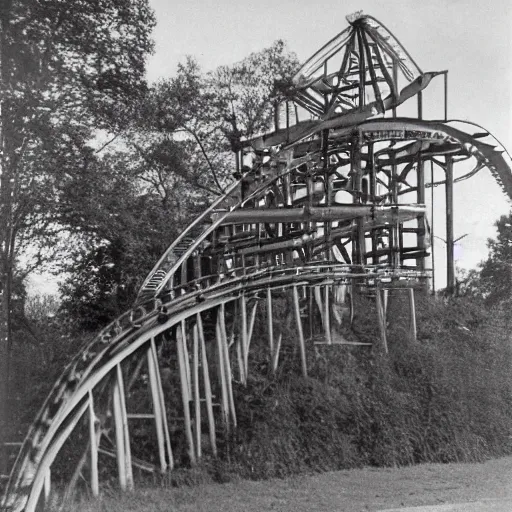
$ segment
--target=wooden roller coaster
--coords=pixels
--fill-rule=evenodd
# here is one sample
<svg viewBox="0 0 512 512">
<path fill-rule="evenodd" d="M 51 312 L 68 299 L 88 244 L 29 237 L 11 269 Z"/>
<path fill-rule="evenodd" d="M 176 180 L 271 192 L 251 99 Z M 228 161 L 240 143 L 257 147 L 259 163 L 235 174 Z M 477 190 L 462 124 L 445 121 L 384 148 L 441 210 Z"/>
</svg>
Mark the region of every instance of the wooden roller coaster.
<svg viewBox="0 0 512 512">
<path fill-rule="evenodd" d="M 388 29 L 372 17 L 358 13 L 347 18 L 350 25 L 318 51 L 299 69 L 275 110 L 275 130 L 239 143 L 234 170 L 237 181 L 173 242 L 143 284 L 134 307 L 101 331 L 90 344 L 80 351 L 59 378 L 29 430 L 12 471 L 1 509 L 9 512 L 34 511 L 55 492 L 68 495 L 78 486 L 86 486 L 91 495 L 99 495 L 102 484 L 116 465 L 120 488 L 132 489 L 139 473 L 166 473 L 181 465 L 190 466 L 206 455 L 216 457 L 226 436 L 237 427 L 237 406 L 232 386 L 244 386 L 250 376 L 252 354 L 264 352 L 270 373 L 278 370 L 285 339 L 292 340 L 303 375 L 308 375 L 308 349 L 313 344 L 361 346 L 361 350 L 388 350 L 386 311 L 389 290 L 398 290 L 405 298 L 408 337 L 416 340 L 415 290 L 427 290 L 432 271 L 427 268 L 431 234 L 427 217 L 426 188 L 443 185 L 446 190 L 448 287 L 453 283 L 453 184 L 487 167 L 508 196 L 512 196 L 512 176 L 509 156 L 490 134 L 470 123 L 448 120 L 446 100 L 447 72 L 423 72 Z M 349 335 L 357 294 L 365 294 L 375 313 L 376 340 L 372 344 Z M 445 120 L 423 119 L 423 92 L 435 78 L 443 83 Z M 399 117 L 397 111 L 406 102 L 415 117 Z M 433 180 L 433 167 L 443 178 Z"/>
</svg>

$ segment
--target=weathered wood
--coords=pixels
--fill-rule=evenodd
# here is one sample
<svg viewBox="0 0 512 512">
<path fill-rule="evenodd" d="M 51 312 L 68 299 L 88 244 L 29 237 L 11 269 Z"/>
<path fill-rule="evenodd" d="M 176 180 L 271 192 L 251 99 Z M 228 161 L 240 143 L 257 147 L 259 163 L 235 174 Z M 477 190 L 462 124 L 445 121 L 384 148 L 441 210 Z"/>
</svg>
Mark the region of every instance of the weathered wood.
<svg viewBox="0 0 512 512">
<path fill-rule="evenodd" d="M 380 346 L 384 352 L 384 353 L 388 353 L 387 334 L 386 319 L 381 295 L 381 291 L 377 286 L 376 291 L 376 306 L 378 323 L 379 327 L 380 337 Z"/>
<path fill-rule="evenodd" d="M 147 351 L 147 360 L 149 383 L 151 393 L 155 426 L 157 437 L 157 442 L 160 465 L 160 470 L 163 474 L 167 469 L 167 465 L 165 453 L 165 443 L 163 425 L 164 420 L 162 414 L 160 396 L 161 392 L 156 375 L 155 361 L 153 356 L 151 343 Z"/>
<path fill-rule="evenodd" d="M 229 354 L 229 350 L 226 327 L 225 322 L 225 306 L 223 303 L 220 307 L 222 313 L 220 320 L 220 329 L 222 337 L 222 341 L 224 358 L 224 363 L 226 375 L 226 381 L 228 394 L 229 408 L 232 423 L 235 429 L 237 425 L 236 414 L 232 384 L 232 375 L 231 364 Z"/>
<path fill-rule="evenodd" d="M 243 361 L 244 373 L 247 379 L 248 367 L 248 356 L 249 346 L 248 337 L 247 314 L 247 306 L 246 297 L 243 293 L 240 298 L 240 306 L 242 345 L 242 351 Z"/>
<path fill-rule="evenodd" d="M 302 373 L 305 378 L 307 375 L 307 370 L 306 351 L 302 323 L 300 315 L 300 310 L 299 297 L 298 290 L 296 285 L 294 285 L 293 290 L 294 308 L 297 328 L 301 362 Z"/>
<path fill-rule="evenodd" d="M 214 415 L 213 410 L 213 399 L 212 395 L 208 364 L 204 334 L 202 319 L 200 313 L 196 313 L 196 319 L 200 344 L 201 360 L 205 397 L 206 408 L 208 421 L 209 435 L 210 445 L 214 456 L 217 456 L 216 436 Z"/>
<path fill-rule="evenodd" d="M 153 358 L 158 389 L 159 392 L 160 408 L 162 416 L 162 420 L 168 465 L 171 470 L 174 468 L 174 462 L 167 419 L 165 401 L 158 359 L 158 353 L 156 347 L 155 339 L 151 337 L 151 353 Z"/>
<path fill-rule="evenodd" d="M 193 348 L 192 371 L 193 397 L 194 409 L 194 427 L 196 450 L 196 454 L 198 461 L 202 458 L 201 435 L 202 435 L 201 428 L 201 412 L 200 393 L 199 370 L 199 337 L 197 324 L 194 324 L 193 329 Z"/>
<path fill-rule="evenodd" d="M 220 322 L 221 313 L 218 310 L 216 326 L 216 336 L 217 350 L 219 374 L 221 391 L 221 405 L 223 425 L 228 432 L 230 430 L 229 419 L 229 401 L 228 394 L 224 352 Z"/>
<path fill-rule="evenodd" d="M 124 384 L 121 366 L 119 363 L 116 367 L 116 374 L 113 391 L 113 405 L 115 425 L 117 458 L 119 479 L 120 486 L 122 490 L 129 490 L 133 489 L 133 476 L 132 469 L 130 441 L 124 389 Z"/>
<path fill-rule="evenodd" d="M 196 462 L 196 456 L 192 431 L 190 412 L 189 376 L 187 373 L 187 365 L 185 361 L 185 351 L 184 347 L 185 343 L 185 339 L 183 335 L 183 321 L 176 329 L 176 344 L 178 356 L 178 363 L 180 378 L 181 390 L 184 415 L 184 426 L 187 445 L 187 449 L 190 461 L 193 466 Z"/>
<path fill-rule="evenodd" d="M 94 404 L 92 391 L 89 391 L 89 434 L 90 456 L 90 482 L 92 495 L 95 497 L 99 495 L 99 486 L 98 463 L 98 437 L 96 431 L 96 425 L 97 419 L 94 410 Z"/>
<path fill-rule="evenodd" d="M 274 356 L 274 344 L 273 321 L 273 314 L 272 295 L 272 291 L 270 287 L 267 290 L 267 322 L 269 345 L 271 361 Z"/>
<path fill-rule="evenodd" d="M 43 485 L 44 493 L 44 499 L 45 503 L 48 503 L 50 497 L 51 489 L 51 469 L 47 469 L 44 479 L 44 487 Z"/>
<path fill-rule="evenodd" d="M 330 287 L 329 285 L 325 285 L 325 311 L 324 315 L 325 319 L 325 329 L 326 337 L 328 344 L 332 344 L 331 326 L 330 315 L 330 299 L 329 295 Z"/>
</svg>

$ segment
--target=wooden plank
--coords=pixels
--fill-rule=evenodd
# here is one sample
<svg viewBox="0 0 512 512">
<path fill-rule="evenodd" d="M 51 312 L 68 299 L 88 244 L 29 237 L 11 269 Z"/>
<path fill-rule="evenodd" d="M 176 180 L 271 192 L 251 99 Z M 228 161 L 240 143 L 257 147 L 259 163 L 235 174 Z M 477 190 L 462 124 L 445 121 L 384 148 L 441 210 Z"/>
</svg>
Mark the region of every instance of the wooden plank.
<svg viewBox="0 0 512 512">
<path fill-rule="evenodd" d="M 305 343 L 300 312 L 299 296 L 297 286 L 294 284 L 293 289 L 294 306 L 298 337 L 301 361 L 302 374 L 305 378 L 307 375 L 307 367 L 306 356 Z"/>
<path fill-rule="evenodd" d="M 160 470 L 163 474 L 166 471 L 167 467 L 165 452 L 162 411 L 161 410 L 160 392 L 156 375 L 155 363 L 152 352 L 151 343 L 147 351 L 147 361 L 149 381 L 149 385 L 151 393 L 154 417 L 155 426 L 157 437 L 157 442 L 160 465 Z"/>
<path fill-rule="evenodd" d="M 202 322 L 201 313 L 196 313 L 196 319 L 200 344 L 201 362 L 205 395 L 206 408 L 208 420 L 210 445 L 214 456 L 217 456 L 216 436 L 215 427 L 215 423 L 213 411 L 213 404 L 211 386 L 205 342 L 204 335 L 204 331 Z"/>
<path fill-rule="evenodd" d="M 185 342 L 182 329 L 183 329 L 183 322 L 176 328 L 176 343 L 178 355 L 178 362 L 182 396 L 182 400 L 184 412 L 185 433 L 190 461 L 193 466 L 196 462 L 196 458 L 191 424 L 190 411 L 190 405 L 189 382 L 187 372 L 187 366 L 185 360 L 185 352 L 184 348 Z"/>
<path fill-rule="evenodd" d="M 92 391 L 89 391 L 89 416 L 90 460 L 90 475 L 91 483 L 90 481 L 92 495 L 96 498 L 99 494 L 99 486 L 98 463 L 98 437 L 96 433 L 96 416 L 94 410 L 93 396 Z"/>
</svg>

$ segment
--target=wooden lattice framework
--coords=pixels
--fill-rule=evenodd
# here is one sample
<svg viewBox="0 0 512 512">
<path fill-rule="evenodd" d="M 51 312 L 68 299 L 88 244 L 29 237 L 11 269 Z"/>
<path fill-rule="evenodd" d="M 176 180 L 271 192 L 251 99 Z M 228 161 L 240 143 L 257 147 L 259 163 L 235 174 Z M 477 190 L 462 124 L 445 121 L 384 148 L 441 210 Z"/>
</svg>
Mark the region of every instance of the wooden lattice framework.
<svg viewBox="0 0 512 512">
<path fill-rule="evenodd" d="M 270 371 L 277 370 L 285 337 L 292 330 L 303 375 L 308 375 L 307 347 L 314 344 L 361 346 L 361 350 L 388 351 L 386 309 L 390 289 L 404 293 L 409 338 L 414 343 L 416 335 L 414 290 L 428 288 L 430 231 L 426 213 L 426 188 L 439 185 L 446 187 L 448 286 L 453 282 L 453 184 L 487 167 L 508 195 L 512 197 L 512 177 L 509 157 L 484 129 L 474 134 L 474 124 L 447 121 L 447 72 L 425 74 L 389 30 L 373 18 L 358 13 L 348 18 L 349 26 L 304 63 L 276 107 L 274 131 L 240 142 L 234 173 L 239 179 L 174 241 L 143 284 L 134 308 L 112 323 L 78 354 L 59 378 L 29 431 L 14 466 L 2 506 L 5 511 L 32 511 L 50 497 L 55 487 L 69 495 L 80 481 L 96 496 L 112 462 L 116 465 L 120 488 L 132 489 L 138 473 L 166 473 L 181 465 L 193 465 L 206 454 L 217 456 L 220 440 L 237 426 L 233 385 L 244 385 L 250 376 L 252 348 L 265 346 Z M 365 294 L 373 304 L 378 335 L 372 344 L 348 338 L 357 294 Z M 444 83 L 444 120 L 424 120 L 423 92 L 437 75 Z M 154 453 L 150 461 L 138 457 L 137 423 L 152 423 Z M 52 474 L 66 456 L 68 443 L 83 445 L 80 457 L 72 459 L 67 481 L 52 485 Z M 415 117 L 399 117 L 397 109 L 407 102 L 414 105 Z M 426 175 L 433 166 L 443 171 L 444 177 L 436 183 Z M 456 166 L 462 160 L 473 164 Z"/>
</svg>

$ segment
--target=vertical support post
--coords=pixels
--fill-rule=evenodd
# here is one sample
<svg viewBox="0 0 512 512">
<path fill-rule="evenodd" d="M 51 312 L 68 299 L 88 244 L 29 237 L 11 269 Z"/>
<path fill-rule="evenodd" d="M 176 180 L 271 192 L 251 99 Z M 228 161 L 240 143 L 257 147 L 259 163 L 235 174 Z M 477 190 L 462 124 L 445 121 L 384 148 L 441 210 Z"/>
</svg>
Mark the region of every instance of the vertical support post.
<svg viewBox="0 0 512 512">
<path fill-rule="evenodd" d="M 436 291 L 435 280 L 435 242 L 434 229 L 435 225 L 434 216 L 434 193 L 435 187 L 433 186 L 434 180 L 434 175 L 433 162 L 434 161 L 430 160 L 431 173 L 430 171 L 431 178 L 430 183 L 431 181 L 431 232 L 430 236 L 431 240 L 431 250 L 432 272 L 432 291 L 435 296 Z"/>
<path fill-rule="evenodd" d="M 453 160 L 451 156 L 446 156 L 446 178 L 445 189 L 446 211 L 446 247 L 447 269 L 447 291 L 449 295 L 453 295 L 455 284 L 454 247 L 453 218 Z"/>
<path fill-rule="evenodd" d="M 226 384 L 228 396 L 229 410 L 233 425 L 236 429 L 237 424 L 232 385 L 232 376 L 231 365 L 229 355 L 229 351 L 226 327 L 225 322 L 225 305 L 221 303 L 220 310 L 220 332 L 222 339 L 222 344 L 224 360 L 224 366 L 226 378 Z"/>
<path fill-rule="evenodd" d="M 178 361 L 184 417 L 184 429 L 187 442 L 189 459 L 193 466 L 196 462 L 196 458 L 192 430 L 190 412 L 190 389 L 189 385 L 190 379 L 190 375 L 187 371 L 187 365 L 185 359 L 186 355 L 185 346 L 186 342 L 183 330 L 186 322 L 182 322 L 176 329 L 176 342 L 178 357 Z"/>
<path fill-rule="evenodd" d="M 302 373 L 304 377 L 307 377 L 307 367 L 306 356 L 305 343 L 300 312 L 299 296 L 297 287 L 295 284 L 293 287 L 293 294 L 295 315 L 297 328 L 299 339 L 299 345 L 301 361 Z"/>
<path fill-rule="evenodd" d="M 418 92 L 417 99 L 418 115 L 418 119 L 421 120 L 423 119 L 423 105 L 422 96 L 422 92 L 421 90 Z"/>
<path fill-rule="evenodd" d="M 324 301 L 325 309 L 324 315 L 325 319 L 325 329 L 327 342 L 330 346 L 332 343 L 331 329 L 330 312 L 330 299 L 329 295 L 330 285 L 325 285 L 325 303 Z"/>
<path fill-rule="evenodd" d="M 271 288 L 267 288 L 267 320 L 269 339 L 269 344 L 271 359 L 273 358 L 274 352 L 274 345 L 273 322 L 273 314 L 272 299 L 272 295 Z"/>
<path fill-rule="evenodd" d="M 253 305 L 251 313 L 251 316 L 249 324 L 248 337 L 248 343 L 247 350 L 249 353 L 254 327 L 256 314 L 258 303 L 257 299 L 256 301 Z"/>
<path fill-rule="evenodd" d="M 448 71 L 445 71 L 443 75 L 444 75 L 444 121 L 448 121 Z"/>
<path fill-rule="evenodd" d="M 247 378 L 248 362 L 248 338 L 247 315 L 247 306 L 245 294 L 242 293 L 240 300 L 240 312 L 241 316 L 242 346 L 242 350 L 244 370 L 245 375 Z"/>
<path fill-rule="evenodd" d="M 199 371 L 199 344 L 198 327 L 196 322 L 193 327 L 193 368 L 192 375 L 193 391 L 194 413 L 194 427 L 196 451 L 197 460 L 200 460 L 202 456 L 201 443 L 201 411 L 200 394 Z"/>
<path fill-rule="evenodd" d="M 158 394 L 158 398 L 160 405 L 161 416 L 166 449 L 167 453 L 168 467 L 172 470 L 174 467 L 174 463 L 172 449 L 170 439 L 169 430 L 167 422 L 166 409 L 163 389 L 158 361 L 158 355 L 154 337 L 151 340 L 151 355 L 155 372 Z"/>
<path fill-rule="evenodd" d="M 376 306 L 378 321 L 379 328 L 381 341 L 381 346 L 383 350 L 386 355 L 388 352 L 387 339 L 386 316 L 384 310 L 383 303 L 382 305 L 381 289 L 378 287 L 376 287 Z"/>
<path fill-rule="evenodd" d="M 353 203 L 357 204 L 361 204 L 362 181 L 361 150 L 359 138 L 359 134 L 355 134 L 352 138 L 351 145 L 351 171 L 352 177 Z M 353 263 L 361 265 L 365 263 L 365 243 L 364 220 L 358 217 L 355 222 L 355 230 L 352 235 L 352 257 Z"/>
<path fill-rule="evenodd" d="M 409 338 L 412 343 L 416 343 L 417 339 L 417 328 L 416 324 L 415 303 L 414 288 L 408 288 L 409 315 Z"/>
<path fill-rule="evenodd" d="M 117 458 L 120 486 L 122 490 L 133 490 L 133 479 L 131 459 L 131 451 L 125 400 L 124 384 L 123 379 L 121 366 L 118 364 L 116 367 L 116 378 L 114 383 L 113 396 L 113 404 L 115 423 Z"/>
<path fill-rule="evenodd" d="M 91 487 L 92 495 L 96 498 L 99 494 L 99 486 L 98 463 L 98 447 L 96 429 L 96 417 L 94 411 L 94 407 L 92 391 L 89 391 L 89 426 L 90 448 L 90 455 Z"/>
<path fill-rule="evenodd" d="M 421 156 L 421 151 L 418 156 L 417 169 L 417 204 L 425 204 L 425 185 L 424 166 L 424 162 Z M 425 237 L 426 229 L 425 216 L 424 214 L 417 217 L 417 246 L 421 251 L 425 251 Z M 425 270 L 425 257 L 423 255 L 416 259 L 416 268 L 421 271 Z"/>
<path fill-rule="evenodd" d="M 153 358 L 151 344 L 147 351 L 147 360 L 149 381 L 152 398 L 154 418 L 156 431 L 160 465 L 160 469 L 163 474 L 166 471 L 167 467 L 165 452 L 162 411 L 161 409 L 160 394 L 160 389 L 159 391 L 156 375 L 155 363 Z"/>
<path fill-rule="evenodd" d="M 199 312 L 196 316 L 196 321 L 198 328 L 198 332 L 200 344 L 201 362 L 205 395 L 205 399 L 208 422 L 210 446 L 214 457 L 217 457 L 216 435 L 215 428 L 215 423 L 213 411 L 213 404 L 211 386 L 206 350 L 202 320 Z"/>
<path fill-rule="evenodd" d="M 221 404 L 223 423 L 227 432 L 229 432 L 229 402 L 226 378 L 225 360 L 220 321 L 221 313 L 219 309 L 217 316 L 216 327 L 216 337 L 218 357 L 218 364 L 221 383 Z"/>
<path fill-rule="evenodd" d="M 50 497 L 51 489 L 51 470 L 49 467 L 45 473 L 43 486 L 44 490 L 44 503 L 48 503 Z"/>
</svg>

